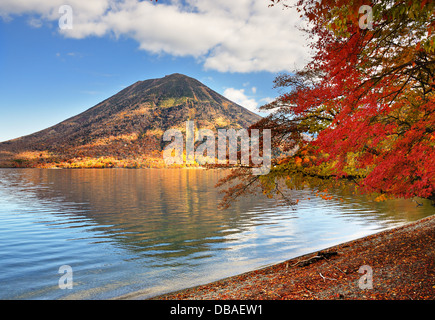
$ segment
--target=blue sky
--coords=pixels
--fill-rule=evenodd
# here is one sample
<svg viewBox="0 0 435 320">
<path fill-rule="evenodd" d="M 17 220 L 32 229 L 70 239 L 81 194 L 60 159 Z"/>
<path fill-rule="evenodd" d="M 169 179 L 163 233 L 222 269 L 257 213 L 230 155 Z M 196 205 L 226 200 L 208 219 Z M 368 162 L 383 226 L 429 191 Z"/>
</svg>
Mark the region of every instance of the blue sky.
<svg viewBox="0 0 435 320">
<path fill-rule="evenodd" d="M 269 101 L 279 94 L 273 87 L 273 81 L 277 74 L 302 66 L 308 55 L 304 36 L 294 27 L 298 22 L 298 13 L 280 8 L 268 8 L 268 0 L 213 0 L 160 1 L 156 4 L 149 1 L 127 0 L 95 0 L 91 1 L 71 0 L 67 3 L 63 0 L 1 0 L 0 8 L 0 142 L 38 131 L 58 123 L 91 107 L 137 81 L 161 77 L 174 73 L 182 73 L 197 79 L 214 90 L 251 110 Z M 72 11 L 72 29 L 60 30 L 58 20 L 65 16 L 58 8 L 68 3 Z"/>
</svg>

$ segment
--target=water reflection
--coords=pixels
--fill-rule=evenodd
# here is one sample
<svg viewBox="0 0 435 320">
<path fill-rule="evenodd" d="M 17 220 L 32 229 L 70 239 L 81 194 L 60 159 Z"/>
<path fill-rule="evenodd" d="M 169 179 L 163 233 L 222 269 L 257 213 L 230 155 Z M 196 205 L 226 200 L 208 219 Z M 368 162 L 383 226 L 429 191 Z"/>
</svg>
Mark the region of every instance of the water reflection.
<svg viewBox="0 0 435 320">
<path fill-rule="evenodd" d="M 145 297 L 206 282 L 286 259 L 433 214 L 433 209 L 427 201 L 420 208 L 408 200 L 396 200 L 383 203 L 368 201 L 362 197 L 341 194 L 343 202 L 316 198 L 309 201 L 301 201 L 295 211 L 278 205 L 275 201 L 255 195 L 243 199 L 225 211 L 216 209 L 221 196 L 213 185 L 227 173 L 219 170 L 158 170 L 154 169 L 134 170 L 123 169 L 109 170 L 44 170 L 32 169 L 18 170 L 2 169 L 0 173 L 0 269 L 5 271 L 0 277 L 0 298 L 77 298 L 94 299 L 114 297 L 137 290 L 144 290 Z M 70 292 L 61 290 L 56 286 L 58 278 L 55 269 L 64 264 L 72 265 L 75 273 L 74 290 Z M 302 190 L 296 197 L 306 198 L 310 191 Z"/>
</svg>

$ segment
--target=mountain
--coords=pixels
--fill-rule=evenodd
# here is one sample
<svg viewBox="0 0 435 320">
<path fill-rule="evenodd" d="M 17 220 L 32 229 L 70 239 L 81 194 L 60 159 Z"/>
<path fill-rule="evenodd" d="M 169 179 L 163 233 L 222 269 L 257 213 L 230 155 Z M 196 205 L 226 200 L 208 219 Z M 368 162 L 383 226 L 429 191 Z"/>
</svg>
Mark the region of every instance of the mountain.
<svg viewBox="0 0 435 320">
<path fill-rule="evenodd" d="M 146 167 L 158 162 L 164 145 L 162 138 L 163 132 L 171 128 L 185 130 L 186 121 L 193 120 L 197 128 L 205 128 L 215 130 L 222 128 L 245 128 L 262 118 L 239 105 L 238 105 L 209 88 L 197 80 L 181 74 L 172 74 L 162 78 L 139 81 L 82 113 L 44 130 L 26 136 L 0 143 L 0 166 L 15 167 L 103 167 L 121 166 Z"/>
</svg>

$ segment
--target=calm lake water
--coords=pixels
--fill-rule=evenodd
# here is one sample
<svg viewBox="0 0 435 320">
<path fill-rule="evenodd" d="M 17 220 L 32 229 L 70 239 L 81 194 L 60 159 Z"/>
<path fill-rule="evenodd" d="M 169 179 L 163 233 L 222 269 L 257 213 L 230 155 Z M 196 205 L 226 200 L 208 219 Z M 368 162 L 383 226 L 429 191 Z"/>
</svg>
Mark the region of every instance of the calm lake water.
<svg viewBox="0 0 435 320">
<path fill-rule="evenodd" d="M 92 170 L 0 169 L 0 299 L 107 299 L 135 293 L 134 298 L 145 298 L 171 291 L 206 283 L 308 253 L 422 218 L 434 214 L 434 209 L 429 202 L 419 199 L 424 205 L 418 207 L 410 200 L 399 200 L 377 203 L 358 196 L 343 196 L 344 201 L 313 199 L 300 201 L 295 209 L 278 205 L 277 201 L 258 195 L 244 198 L 225 211 L 217 209 L 221 195 L 213 185 L 227 173 L 219 170 L 136 169 Z M 72 268 L 72 289 L 60 289 L 59 281 L 63 275 L 58 269 L 66 264 Z M 310 190 L 297 191 L 297 198 L 308 197 Z"/>
</svg>

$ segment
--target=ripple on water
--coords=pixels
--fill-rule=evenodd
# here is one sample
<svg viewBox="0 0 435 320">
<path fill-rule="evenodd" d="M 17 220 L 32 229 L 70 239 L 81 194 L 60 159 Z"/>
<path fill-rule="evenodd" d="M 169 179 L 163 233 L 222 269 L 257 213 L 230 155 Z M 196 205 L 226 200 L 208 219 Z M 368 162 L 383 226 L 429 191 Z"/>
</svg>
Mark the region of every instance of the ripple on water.
<svg viewBox="0 0 435 320">
<path fill-rule="evenodd" d="M 313 197 L 311 201 L 301 200 L 296 208 L 283 207 L 261 195 L 244 198 L 226 210 L 216 210 L 221 196 L 215 186 L 223 171 L 191 170 L 0 170 L 0 299 L 106 299 L 137 291 L 149 296 L 200 284 L 251 270 L 395 226 L 433 214 L 433 209 L 422 200 L 423 206 L 418 208 L 411 201 L 401 200 L 385 203 L 377 203 L 357 197 L 335 196 L 344 199 L 327 201 Z M 61 265 L 70 265 L 73 270 L 73 290 L 61 290 L 57 284 L 61 276 L 58 271 Z M 302 190 L 295 193 L 294 198 L 305 199 L 313 194 L 308 190 Z"/>
</svg>

